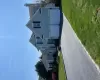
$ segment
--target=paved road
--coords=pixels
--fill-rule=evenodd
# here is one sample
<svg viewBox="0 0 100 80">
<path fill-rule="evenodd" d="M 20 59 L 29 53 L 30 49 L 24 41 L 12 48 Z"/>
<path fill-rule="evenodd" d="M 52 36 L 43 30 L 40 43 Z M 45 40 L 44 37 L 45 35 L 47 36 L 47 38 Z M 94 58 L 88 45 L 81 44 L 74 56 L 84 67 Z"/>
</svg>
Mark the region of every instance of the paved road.
<svg viewBox="0 0 100 80">
<path fill-rule="evenodd" d="M 86 52 L 86 51 L 82 46 L 79 41 L 77 37 L 76 37 L 74 32 L 66 18 L 64 17 L 62 33 L 61 40 L 61 45 L 63 56 L 65 67 L 65 68 L 67 75 L 68 80 L 100 80 L 100 73 L 97 69 L 96 66 L 95 66 Z"/>
</svg>

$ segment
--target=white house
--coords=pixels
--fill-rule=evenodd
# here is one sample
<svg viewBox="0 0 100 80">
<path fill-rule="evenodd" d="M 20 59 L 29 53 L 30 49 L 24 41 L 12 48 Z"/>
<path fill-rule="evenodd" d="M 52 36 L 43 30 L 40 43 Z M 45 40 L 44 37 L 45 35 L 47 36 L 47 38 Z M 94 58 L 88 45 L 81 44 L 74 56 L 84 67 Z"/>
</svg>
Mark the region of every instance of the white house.
<svg viewBox="0 0 100 80">
<path fill-rule="evenodd" d="M 60 24 L 59 26 L 60 22 L 60 11 L 59 7 L 55 7 L 54 5 L 52 6 L 49 4 L 44 7 L 38 8 L 36 12 L 35 10 L 35 14 L 32 15 L 32 19 L 31 17 L 30 19 L 26 25 L 31 31 L 35 33 L 40 37 L 42 38 L 43 37 L 46 39 L 58 39 L 59 37 L 59 32 Z"/>
<path fill-rule="evenodd" d="M 56 46 L 55 43 L 56 45 L 56 40 L 59 39 L 59 35 L 60 23 L 60 11 L 59 7 L 55 7 L 55 5 L 53 4 L 44 5 L 44 7 L 40 7 L 42 6 L 39 4 L 27 4 L 25 5 L 29 7 L 30 19 L 26 25 L 32 32 L 32 34 L 30 40 L 29 39 L 30 43 L 31 43 L 39 50 L 42 52 L 42 61 L 47 71 L 50 70 L 52 70 L 53 65 L 52 64 L 54 61 L 54 56 L 52 55 L 56 54 L 57 50 Z"/>
</svg>

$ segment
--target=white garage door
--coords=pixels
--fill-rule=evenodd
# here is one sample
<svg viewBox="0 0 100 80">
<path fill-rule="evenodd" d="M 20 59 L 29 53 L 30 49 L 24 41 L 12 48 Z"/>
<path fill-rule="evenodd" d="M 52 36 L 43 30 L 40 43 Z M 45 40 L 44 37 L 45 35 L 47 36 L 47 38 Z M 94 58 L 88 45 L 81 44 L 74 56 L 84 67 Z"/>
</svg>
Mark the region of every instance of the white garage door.
<svg viewBox="0 0 100 80">
<path fill-rule="evenodd" d="M 59 25 L 50 25 L 50 37 L 54 39 L 58 39 L 59 35 Z"/>
<path fill-rule="evenodd" d="M 50 23 L 51 24 L 59 24 L 60 22 L 60 11 L 57 7 L 57 9 L 50 9 L 49 11 Z"/>
</svg>

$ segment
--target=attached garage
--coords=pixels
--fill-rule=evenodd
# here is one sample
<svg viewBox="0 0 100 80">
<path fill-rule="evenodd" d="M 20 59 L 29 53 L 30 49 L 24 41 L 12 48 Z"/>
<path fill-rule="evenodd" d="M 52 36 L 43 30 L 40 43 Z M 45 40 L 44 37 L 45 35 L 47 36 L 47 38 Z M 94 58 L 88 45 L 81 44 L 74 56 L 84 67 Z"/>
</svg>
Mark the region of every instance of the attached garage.
<svg viewBox="0 0 100 80">
<path fill-rule="evenodd" d="M 59 37 L 59 32 L 60 24 L 59 26 L 60 22 L 60 11 L 58 7 L 56 8 L 49 8 L 49 31 L 50 29 L 49 33 L 49 37 L 53 39 L 58 39 Z"/>
</svg>

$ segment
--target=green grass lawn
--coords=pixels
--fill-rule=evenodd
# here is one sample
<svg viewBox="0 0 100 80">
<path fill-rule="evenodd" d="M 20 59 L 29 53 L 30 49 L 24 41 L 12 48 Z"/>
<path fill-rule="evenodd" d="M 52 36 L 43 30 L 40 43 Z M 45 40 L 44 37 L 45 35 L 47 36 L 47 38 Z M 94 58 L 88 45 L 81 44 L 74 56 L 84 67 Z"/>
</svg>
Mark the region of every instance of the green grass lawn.
<svg viewBox="0 0 100 80">
<path fill-rule="evenodd" d="M 58 77 L 59 75 L 59 80 L 66 80 L 66 76 L 64 67 L 62 54 L 60 52 L 59 59 L 59 73 Z"/>
<path fill-rule="evenodd" d="M 97 9 L 100 7 L 100 0 L 62 0 L 62 8 L 65 15 L 71 24 L 76 33 L 82 42 L 83 44 L 86 48 L 94 60 L 99 66 L 100 68 L 100 10 L 98 15 Z"/>
</svg>

